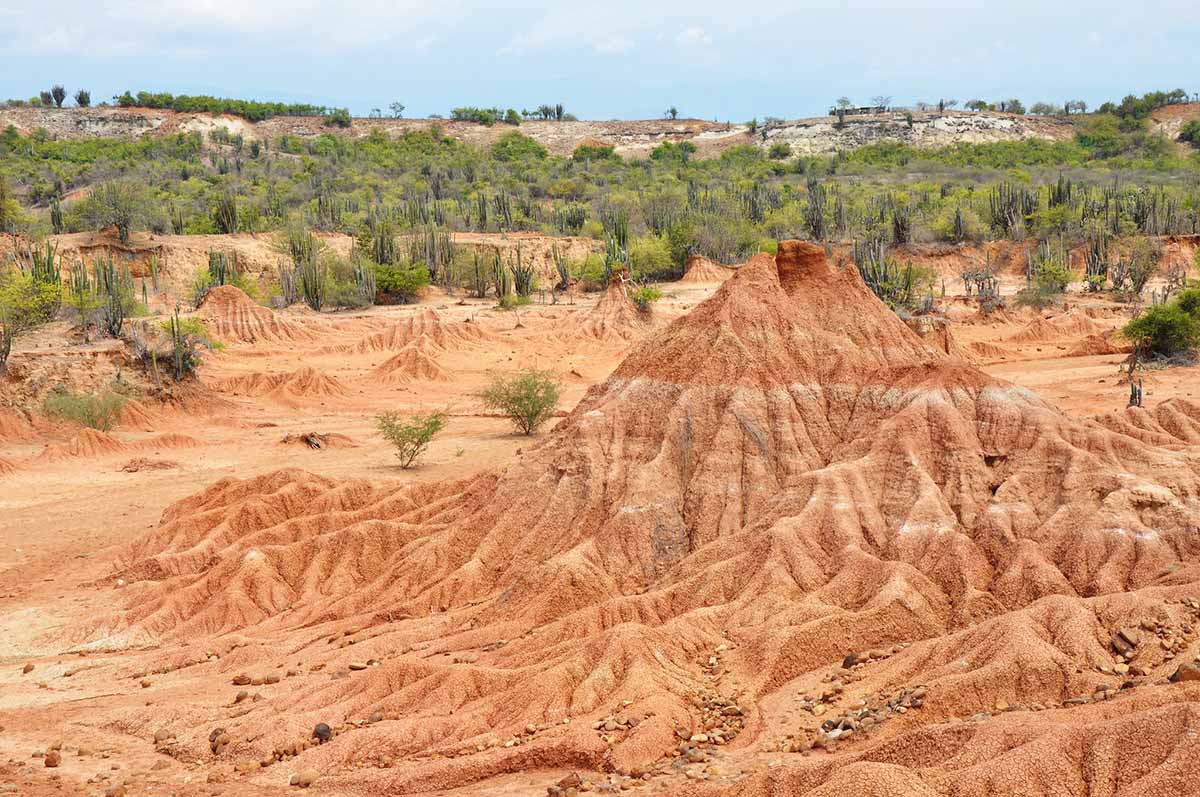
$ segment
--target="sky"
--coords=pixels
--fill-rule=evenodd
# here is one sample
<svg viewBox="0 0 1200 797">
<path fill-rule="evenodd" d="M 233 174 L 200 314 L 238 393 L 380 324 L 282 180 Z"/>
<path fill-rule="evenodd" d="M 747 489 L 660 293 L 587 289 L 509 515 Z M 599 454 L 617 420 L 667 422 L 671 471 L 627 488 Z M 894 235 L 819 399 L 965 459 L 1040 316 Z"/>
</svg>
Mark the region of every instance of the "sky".
<svg viewBox="0 0 1200 797">
<path fill-rule="evenodd" d="M 445 0 L 0 0 L 0 97 L 28 98 L 55 83 L 90 90 L 94 104 L 128 89 L 311 103 L 348 108 L 357 116 L 402 101 L 407 117 L 425 116 L 463 105 L 527 108 L 559 102 L 582 119 L 657 118 L 673 105 L 682 117 L 739 121 L 770 116 L 792 118 L 821 114 L 841 95 L 863 105 L 876 95 L 890 96 L 897 106 L 922 101 L 1019 98 L 1026 103 L 1083 99 L 1091 104 L 1160 88 L 1200 92 L 1200 18 L 1193 0 L 1013 0 L 786 2 L 611 0 L 601 3 Z"/>
</svg>

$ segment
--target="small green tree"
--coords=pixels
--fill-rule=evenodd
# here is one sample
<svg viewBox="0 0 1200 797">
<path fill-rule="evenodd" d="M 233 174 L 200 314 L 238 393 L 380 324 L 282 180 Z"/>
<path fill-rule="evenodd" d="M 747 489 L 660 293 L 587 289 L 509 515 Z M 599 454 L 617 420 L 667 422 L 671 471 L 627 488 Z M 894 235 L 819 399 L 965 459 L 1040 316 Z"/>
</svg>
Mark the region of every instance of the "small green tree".
<svg viewBox="0 0 1200 797">
<path fill-rule="evenodd" d="M 1139 354 L 1153 354 L 1168 356 L 1193 351 L 1200 345 L 1200 318 L 1186 311 L 1177 300 L 1167 304 L 1151 307 L 1126 325 L 1121 332 L 1131 342 Z"/>
<path fill-rule="evenodd" d="M 398 101 L 393 101 L 389 106 L 393 118 L 402 118 L 405 109 L 405 105 Z"/>
<path fill-rule="evenodd" d="M 402 468 L 409 468 L 428 447 L 435 435 L 443 429 L 446 423 L 446 415 L 442 413 L 419 414 L 406 417 L 397 412 L 386 412 L 376 416 L 377 427 L 384 438 L 396 448 L 396 455 L 400 462 Z"/>
<path fill-rule="evenodd" d="M 115 226 L 121 243 L 128 243 L 132 230 L 143 222 L 147 212 L 148 203 L 145 190 L 141 185 L 131 180 L 117 180 L 101 184 L 96 187 L 91 196 L 82 203 L 82 214 L 92 225 L 98 229 L 108 226 Z"/>
<path fill-rule="evenodd" d="M 18 336 L 50 320 L 61 299 L 61 289 L 59 285 L 37 281 L 30 275 L 10 268 L 0 270 L 0 373 L 4 373 L 13 343 Z"/>
<path fill-rule="evenodd" d="M 531 435 L 553 415 L 560 395 L 560 385 L 549 372 L 531 369 L 510 377 L 496 377 L 488 388 L 478 394 L 485 406 L 505 413 L 522 434 Z"/>
<path fill-rule="evenodd" d="M 64 101 L 67 95 L 65 88 L 61 85 L 55 84 L 50 91 L 50 95 L 56 107 L 61 108 Z"/>
<path fill-rule="evenodd" d="M 90 92 L 81 88 L 74 94 L 74 99 L 78 107 L 85 108 L 90 106 Z"/>
</svg>

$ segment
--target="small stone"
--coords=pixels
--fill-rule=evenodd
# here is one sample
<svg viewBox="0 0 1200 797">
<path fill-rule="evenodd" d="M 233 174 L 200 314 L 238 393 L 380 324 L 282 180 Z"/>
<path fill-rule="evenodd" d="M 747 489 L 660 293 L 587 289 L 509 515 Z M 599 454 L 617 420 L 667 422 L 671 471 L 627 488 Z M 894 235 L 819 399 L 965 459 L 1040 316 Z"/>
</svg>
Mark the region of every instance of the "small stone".
<svg viewBox="0 0 1200 797">
<path fill-rule="evenodd" d="M 44 766 L 48 768 L 57 768 L 61 762 L 61 754 L 56 750 L 51 750 L 45 754 L 44 761 Z"/>
<path fill-rule="evenodd" d="M 1179 666 L 1173 674 L 1169 677 L 1169 681 L 1173 683 L 1195 681 L 1200 681 L 1200 666 L 1193 663 L 1184 663 Z"/>
<path fill-rule="evenodd" d="M 247 699 L 249 695 L 248 691 L 242 690 L 238 692 L 233 701 L 235 704 L 240 703 Z"/>
<path fill-rule="evenodd" d="M 323 722 L 317 724 L 312 731 L 312 738 L 317 739 L 319 743 L 324 743 L 329 741 L 332 737 L 332 731 L 329 725 Z"/>
<path fill-rule="evenodd" d="M 367 669 L 368 664 L 364 662 L 351 662 L 348 666 L 351 671 L 359 671 Z"/>
<path fill-rule="evenodd" d="M 368 719 L 368 722 L 372 724 L 377 723 L 383 721 L 384 718 L 382 713 L 377 711 L 377 712 L 372 713 Z"/>
<path fill-rule="evenodd" d="M 115 785 L 107 788 L 104 793 L 106 797 L 126 797 L 127 791 L 123 785 Z"/>
<path fill-rule="evenodd" d="M 22 669 L 22 674 L 28 674 L 34 670 L 34 665 L 31 663 L 26 663 Z"/>
<path fill-rule="evenodd" d="M 173 734 L 165 728 L 156 731 L 154 735 L 154 740 L 155 744 L 162 744 L 171 738 Z"/>
<path fill-rule="evenodd" d="M 850 653 L 844 657 L 843 661 L 841 666 L 845 669 L 849 669 L 853 667 L 857 664 L 865 660 L 865 655 L 858 653 Z"/>
<path fill-rule="evenodd" d="M 319 777 L 319 773 L 313 769 L 306 769 L 292 775 L 289 779 L 289 785 L 296 786 L 302 788 L 307 788 L 314 784 Z"/>
</svg>

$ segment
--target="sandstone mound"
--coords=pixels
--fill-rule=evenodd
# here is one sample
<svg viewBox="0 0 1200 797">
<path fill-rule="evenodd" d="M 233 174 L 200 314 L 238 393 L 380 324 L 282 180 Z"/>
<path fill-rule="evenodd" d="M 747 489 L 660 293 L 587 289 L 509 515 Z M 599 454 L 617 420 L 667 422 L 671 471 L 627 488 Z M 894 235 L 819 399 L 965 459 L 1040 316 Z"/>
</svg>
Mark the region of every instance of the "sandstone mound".
<svg viewBox="0 0 1200 797">
<path fill-rule="evenodd" d="M 447 322 L 434 309 L 426 308 L 418 313 L 408 317 L 385 329 L 367 336 L 353 344 L 324 348 L 321 353 L 348 353 L 365 354 L 388 351 L 398 351 L 416 343 L 431 344 L 442 349 L 455 349 L 475 345 L 487 339 L 487 334 L 476 325 L 468 322 Z"/>
<path fill-rule="evenodd" d="M 969 344 L 969 348 L 972 355 L 979 360 L 1002 360 L 1012 356 L 1012 352 L 999 345 L 988 342 L 978 341 Z"/>
<path fill-rule="evenodd" d="M 1037 318 L 1010 338 L 1009 342 L 1031 344 L 1061 340 L 1065 338 L 1077 338 L 1106 332 L 1109 328 L 1096 321 L 1086 313 L 1078 310 L 1072 310 L 1066 313 L 1049 318 Z"/>
<path fill-rule="evenodd" d="M 602 341 L 613 339 L 622 340 L 629 340 L 639 335 L 646 326 L 646 322 L 628 295 L 625 285 L 614 279 L 595 306 L 589 311 L 578 329 L 579 333 L 586 337 Z"/>
<path fill-rule="evenodd" d="M 683 283 L 721 283 L 733 276 L 736 272 L 736 267 L 720 264 L 700 255 L 694 255 L 686 262 L 684 275 L 679 281 Z"/>
<path fill-rule="evenodd" d="M 1069 352 L 1069 356 L 1088 356 L 1122 354 L 1127 354 L 1133 351 L 1132 343 L 1124 339 L 1117 332 L 1090 334 L 1074 346 Z"/>
<path fill-rule="evenodd" d="M 285 344 L 314 341 L 316 337 L 313 333 L 296 324 L 281 318 L 270 309 L 257 304 L 242 291 L 234 286 L 225 285 L 211 289 L 198 311 L 198 315 L 205 320 L 211 335 L 217 340 L 228 344 L 253 343 L 270 343 Z"/>
<path fill-rule="evenodd" d="M 28 420 L 20 413 L 8 407 L 0 406 L 0 442 L 10 442 L 29 441 L 37 438 L 37 433 Z"/>
<path fill-rule="evenodd" d="M 506 467 L 454 484 L 338 481 L 293 470 L 219 483 L 165 511 L 161 526 L 131 545 L 121 562 L 129 609 L 103 627 L 129 626 L 180 642 L 224 633 L 252 633 L 350 677 L 315 680 L 276 699 L 271 716 L 219 717 L 258 756 L 322 718 L 351 719 L 379 710 L 399 718 L 323 745 L 320 760 L 353 772 L 343 783 L 383 793 L 444 789 L 520 769 L 653 767 L 669 774 L 718 750 L 775 757 L 817 744 L 833 752 L 782 758 L 779 768 L 735 782 L 673 785 L 676 794 L 841 793 L 850 781 L 863 793 L 987 794 L 1032 781 L 1049 794 L 1114 793 L 1114 757 L 1134 770 L 1119 776 L 1162 793 L 1194 793 L 1200 749 L 1189 737 L 1200 722 L 1195 686 L 1158 683 L 1179 664 L 1171 659 L 1200 618 L 1200 577 L 1200 454 L 1169 433 L 1171 445 L 1154 445 L 1121 429 L 1069 419 L 1030 392 L 987 376 L 918 337 L 866 289 L 854 270 L 833 267 L 818 246 L 784 241 L 776 258 L 757 256 L 694 310 L 642 343 L 550 433 Z M 1177 401 L 1154 422 L 1191 434 L 1200 407 Z M 387 753 L 407 764 L 368 776 L 357 767 Z"/>
<path fill-rule="evenodd" d="M 414 381 L 426 381 L 449 382 L 451 377 L 426 350 L 429 346 L 422 345 L 420 340 L 406 346 L 398 353 L 373 369 L 371 379 L 377 381 L 402 384 Z"/>
<path fill-rule="evenodd" d="M 313 368 L 306 366 L 292 372 L 279 374 L 254 373 L 225 379 L 216 385 L 217 390 L 236 395 L 263 397 L 288 406 L 296 406 L 310 401 L 334 398 L 343 398 L 349 395 L 348 390 L 337 380 Z"/>
<path fill-rule="evenodd" d="M 85 427 L 67 442 L 47 445 L 44 449 L 41 456 L 48 461 L 53 461 L 74 458 L 106 456 L 128 450 L 128 446 L 108 433 Z"/>
<path fill-rule="evenodd" d="M 971 360 L 971 354 L 958 343 L 951 331 L 949 323 L 943 318 L 928 316 L 912 316 L 905 321 L 908 327 L 928 344 L 952 357 L 965 360 Z"/>
<path fill-rule="evenodd" d="M 68 459 L 101 457 L 130 452 L 199 447 L 203 444 L 193 437 L 176 433 L 169 433 L 133 443 L 124 442 L 105 432 L 85 427 L 67 442 L 47 445 L 39 456 L 47 461 L 59 461 Z"/>
</svg>

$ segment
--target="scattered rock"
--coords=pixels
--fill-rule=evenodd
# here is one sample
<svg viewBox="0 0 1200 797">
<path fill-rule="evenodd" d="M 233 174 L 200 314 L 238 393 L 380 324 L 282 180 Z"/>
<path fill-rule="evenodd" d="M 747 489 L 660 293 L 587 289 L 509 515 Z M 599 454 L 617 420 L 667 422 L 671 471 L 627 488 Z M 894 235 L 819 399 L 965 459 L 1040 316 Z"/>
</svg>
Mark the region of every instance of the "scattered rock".
<svg viewBox="0 0 1200 797">
<path fill-rule="evenodd" d="M 1176 670 L 1169 678 L 1170 682 L 1174 683 L 1194 681 L 1200 681 L 1200 666 L 1194 663 L 1183 663 Z"/>
<path fill-rule="evenodd" d="M 289 785 L 296 786 L 302 788 L 307 788 L 315 783 L 319 777 L 319 773 L 313 769 L 306 769 L 291 775 L 289 779 Z"/>
<path fill-rule="evenodd" d="M 48 768 L 58 768 L 61 762 L 61 753 L 56 750 L 51 750 L 45 754 L 44 761 L 44 766 Z"/>
<path fill-rule="evenodd" d="M 328 724 L 322 722 L 317 724 L 312 731 L 312 737 L 322 744 L 331 740 L 332 736 L 332 730 Z"/>
</svg>

